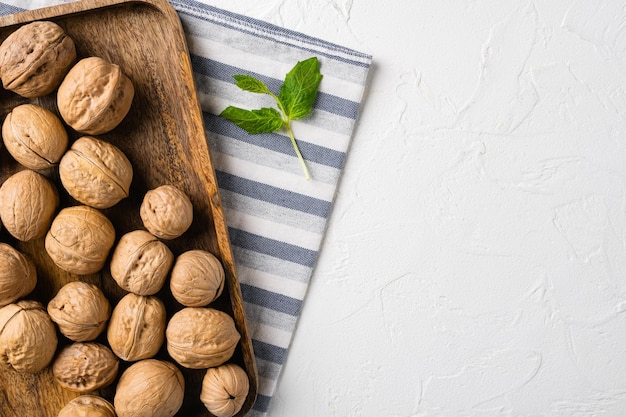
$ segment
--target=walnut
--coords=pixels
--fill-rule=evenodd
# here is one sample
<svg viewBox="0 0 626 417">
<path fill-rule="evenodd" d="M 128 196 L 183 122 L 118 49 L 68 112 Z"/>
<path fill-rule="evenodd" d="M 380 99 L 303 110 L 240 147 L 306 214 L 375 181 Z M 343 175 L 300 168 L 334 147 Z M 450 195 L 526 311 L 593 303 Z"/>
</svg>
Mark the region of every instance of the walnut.
<svg viewBox="0 0 626 417">
<path fill-rule="evenodd" d="M 88 206 L 80 205 L 63 208 L 58 214 L 53 221 L 45 239 L 45 248 L 52 261 L 60 268 L 68 272 L 76 274 L 91 274 L 100 271 L 104 265 L 115 240 L 115 230 L 110 220 L 101 212 Z"/>
<path fill-rule="evenodd" d="M 51 318 L 58 326 L 61 333 L 72 341 L 83 342 L 95 340 L 105 328 L 111 313 L 111 306 L 104 294 L 96 285 L 80 281 L 73 281 L 64 285 L 50 301 L 47 306 L 47 310 Z"/>
<path fill-rule="evenodd" d="M 81 395 L 68 402 L 59 412 L 58 417 L 116 417 L 116 414 L 113 405 L 103 398 L 95 395 Z"/>
<path fill-rule="evenodd" d="M 7 363 L 17 371 L 29 373 L 35 373 L 40 371 L 50 364 L 54 356 L 58 341 L 55 327 L 44 308 L 39 302 L 30 300 L 23 300 L 0 308 L 0 362 Z"/>
<path fill-rule="evenodd" d="M 80 393 L 87 393 L 108 386 L 113 382 L 117 375 L 119 367 L 119 360 L 107 346 L 98 343 L 92 342 L 75 342 L 62 348 L 52 363 L 52 372 L 55 379 L 60 386 L 68 390 Z"/>
<path fill-rule="evenodd" d="M 140 216 L 146 229 L 154 235 L 162 239 L 170 240 L 180 236 L 188 229 L 192 222 L 193 218 L 193 208 L 188 196 L 178 188 L 171 185 L 163 185 L 148 191 L 145 195 L 140 208 Z"/>
<path fill-rule="evenodd" d="M 120 67 L 99 57 L 88 57 L 81 60 L 73 66 L 58 88 L 57 101 L 59 112 L 66 123 L 79 132 L 90 135 L 97 135 L 108 132 L 117 126 L 125 117 L 129 111 L 134 97 L 134 88 L 132 82 L 122 71 Z"/>
<path fill-rule="evenodd" d="M 175 415 L 182 405 L 184 397 L 185 383 L 182 373 L 173 363 L 154 359 L 145 359 L 132 365 L 122 373 L 116 388 L 114 399 L 114 406 L 118 417 L 171 417 Z"/>
<path fill-rule="evenodd" d="M 134 361 L 150 358 L 157 354 L 165 339 L 166 310 L 162 301 L 154 296 L 144 296 L 128 293 L 116 305 L 111 316 L 107 331 L 107 337 L 109 344 L 116 355 L 126 361 Z"/>
<path fill-rule="evenodd" d="M 25 169 L 10 176 L 0 187 L 0 218 L 8 232 L 19 241 L 28 241 L 43 237 L 49 228 L 59 203 L 59 196 L 54 185 L 42 175 L 29 169 Z"/>
<path fill-rule="evenodd" d="M 10 304 L 32 292 L 36 286 L 37 280 L 37 274 L 35 265 L 30 258 L 6 243 L 0 243 L 0 307 Z"/>
<path fill-rule="evenodd" d="M 240 335 L 235 326 L 234 320 L 225 312 L 210 308 L 185 307 L 171 317 L 166 329 L 166 339 L 167 351 L 173 359 L 186 368 L 199 369 L 217 366 L 231 358 L 240 339 Z"/>
<path fill-rule="evenodd" d="M 28 98 L 39 97 L 49 94 L 58 86 L 76 60 L 76 50 L 74 42 L 61 27 L 51 21 L 37 21 L 22 26 L 16 30 L 5 39 L 0 46 L 0 75 L 4 88 Z"/>
<path fill-rule="evenodd" d="M 249 380 L 246 372 L 236 364 L 230 363 L 208 369 L 203 379 L 200 397 L 202 402 L 212 415 L 219 417 L 232 417 L 240 411 L 247 397 L 249 390 Z"/>
<path fill-rule="evenodd" d="M 103 209 L 111 207 L 129 195 L 129 190 L 133 175 L 132 165 L 123 152 L 111 143 L 89 136 L 84 136 L 75 141 L 59 162 L 59 173 L 62 185 L 72 197 L 81 203 L 96 208 Z"/>
<path fill-rule="evenodd" d="M 171 272 L 170 281 L 170 287 L 172 294 L 177 301 L 182 304 L 189 307 L 199 307 L 206 306 L 220 296 L 223 290 L 225 273 L 221 263 L 214 255 L 209 252 L 202 250 L 190 250 L 183 253 L 177 257 Z"/>
<path fill-rule="evenodd" d="M 2 125 L 2 137 L 7 150 L 16 161 L 28 168 L 35 170 L 43 170 L 56 166 L 67 148 L 68 144 L 68 134 L 59 118 L 52 112 L 42 107 L 32 104 L 23 104 L 15 107 L 6 117 Z"/>
<path fill-rule="evenodd" d="M 174 262 L 174 256 L 170 249 L 161 241 L 151 234 L 143 230 L 134 230 L 123 235 L 114 250 L 110 261 L 110 271 L 113 278 L 122 289 L 140 295 L 154 295 L 161 289 Z"/>
</svg>

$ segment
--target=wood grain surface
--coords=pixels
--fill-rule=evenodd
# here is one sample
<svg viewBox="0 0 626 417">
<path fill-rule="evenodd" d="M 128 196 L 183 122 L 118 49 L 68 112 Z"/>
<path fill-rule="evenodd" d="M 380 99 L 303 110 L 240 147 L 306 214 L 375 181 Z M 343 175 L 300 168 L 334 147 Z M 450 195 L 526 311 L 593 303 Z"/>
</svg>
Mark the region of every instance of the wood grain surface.
<svg viewBox="0 0 626 417">
<path fill-rule="evenodd" d="M 177 14 L 165 0 L 86 0 L 0 17 L 0 42 L 21 25 L 36 20 L 51 20 L 61 25 L 75 41 L 79 58 L 90 56 L 99 56 L 119 65 L 135 86 L 135 96 L 129 115 L 112 132 L 98 136 L 120 148 L 133 164 L 134 174 L 129 197 L 104 212 L 116 227 L 116 239 L 128 231 L 143 228 L 139 214 L 139 207 L 146 191 L 163 184 L 175 184 L 189 195 L 194 207 L 194 222 L 182 237 L 166 242 L 175 255 L 189 249 L 205 249 L 216 255 L 225 267 L 227 285 L 223 295 L 211 305 L 232 315 L 242 336 L 241 341 L 231 361 L 245 368 L 250 378 L 250 393 L 239 416 L 243 415 L 252 407 L 257 393 L 257 371 L 229 240 L 214 170 L 207 145 L 202 116 L 197 97 L 185 38 Z M 4 417 L 56 417 L 61 407 L 77 394 L 65 390 L 55 383 L 49 368 L 35 375 L 17 373 L 5 364 L 0 364 L 0 415 Z M 84 276 L 70 274 L 56 267 L 45 252 L 42 238 L 26 243 L 18 242 L 3 230 L 0 234 L 0 241 L 9 243 L 30 256 L 37 264 L 38 282 L 36 289 L 28 298 L 39 300 L 45 305 L 64 283 L 78 279 L 99 285 L 112 302 L 116 303 L 124 294 L 111 277 L 107 265 L 100 273 Z M 186 399 L 177 416 L 197 417 L 210 415 L 198 398 L 204 371 L 182 369 L 186 380 Z M 0 88 L 0 121 L 16 105 L 28 102 L 40 105 L 58 113 L 54 94 L 36 99 L 25 99 Z M 0 153 L 0 182 L 22 168 L 1 148 Z M 62 188 L 56 168 L 41 172 L 57 184 L 62 206 L 78 204 Z M 169 316 L 182 307 L 172 298 L 167 283 L 159 295 L 167 307 Z M 97 393 L 112 401 L 115 384 Z M 170 360 L 164 346 L 157 357 Z M 71 141 L 81 136 L 68 128 Z M 120 373 L 130 364 L 121 362 Z M 70 342 L 60 336 L 60 345 Z M 97 341 L 107 343 L 104 334 Z"/>
</svg>

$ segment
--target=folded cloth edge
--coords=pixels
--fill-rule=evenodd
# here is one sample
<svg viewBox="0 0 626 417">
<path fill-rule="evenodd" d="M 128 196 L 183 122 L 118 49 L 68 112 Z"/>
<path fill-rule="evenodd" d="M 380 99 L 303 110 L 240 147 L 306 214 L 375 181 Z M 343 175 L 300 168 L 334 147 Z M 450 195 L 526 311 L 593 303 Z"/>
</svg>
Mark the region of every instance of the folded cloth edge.
<svg viewBox="0 0 626 417">
<path fill-rule="evenodd" d="M 244 15 L 232 12 L 192 0 L 168 0 L 176 10 L 202 17 L 209 15 L 213 19 L 227 25 L 241 29 L 247 29 L 257 36 L 264 35 L 278 41 L 288 42 L 303 49 L 307 47 L 315 47 L 327 50 L 327 56 L 331 52 L 335 54 L 334 58 L 339 59 L 343 58 L 348 59 L 354 63 L 364 66 L 370 66 L 372 59 L 372 55 L 349 48 L 296 31 Z M 321 52 L 317 48 L 315 52 Z"/>
</svg>

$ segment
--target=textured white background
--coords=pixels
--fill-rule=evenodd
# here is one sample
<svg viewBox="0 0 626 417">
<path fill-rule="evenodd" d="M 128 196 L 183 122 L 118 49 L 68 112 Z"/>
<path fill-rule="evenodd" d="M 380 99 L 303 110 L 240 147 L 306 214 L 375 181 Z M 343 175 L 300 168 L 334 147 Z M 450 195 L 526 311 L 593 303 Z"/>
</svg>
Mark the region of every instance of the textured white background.
<svg viewBox="0 0 626 417">
<path fill-rule="evenodd" d="M 324 246 L 271 410 L 270 417 L 396 417 L 626 416 L 626 3 L 622 0 L 340 0 L 204 0 L 212 4 L 373 54 L 375 62 Z"/>
<path fill-rule="evenodd" d="M 621 0 L 266 0 L 202 0 L 207 3 L 370 53 L 375 57 L 368 88 L 325 242 L 269 417 L 624 417 L 626 412 L 626 4 Z"/>
</svg>

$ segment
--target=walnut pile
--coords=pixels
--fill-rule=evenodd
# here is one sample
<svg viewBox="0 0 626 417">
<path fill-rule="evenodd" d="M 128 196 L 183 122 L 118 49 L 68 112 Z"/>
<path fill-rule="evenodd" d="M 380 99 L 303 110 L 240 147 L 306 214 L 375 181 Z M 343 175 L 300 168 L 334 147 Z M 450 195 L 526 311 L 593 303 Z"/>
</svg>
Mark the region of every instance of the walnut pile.
<svg viewBox="0 0 626 417">
<path fill-rule="evenodd" d="M 115 248 L 110 261 L 110 271 L 113 278 L 122 289 L 140 295 L 153 295 L 160 291 L 167 278 L 174 261 L 174 255 L 166 244 L 145 230 L 134 230 L 123 235 Z"/>
<path fill-rule="evenodd" d="M 171 362 L 153 359 L 146 359 L 135 363 L 125 370 L 120 377 L 114 399 L 114 407 L 119 417 L 173 417 L 181 407 L 184 398 L 185 384 L 184 378 L 180 370 Z"/>
<path fill-rule="evenodd" d="M 147 192 L 140 207 L 140 215 L 146 229 L 154 235 L 162 239 L 170 240 L 181 236 L 190 226 L 193 220 L 193 207 L 189 198 L 182 190 L 172 185 L 162 185 Z"/>
<path fill-rule="evenodd" d="M 30 258 L 10 245 L 5 243 L 0 243 L 0 307 L 14 302 L 28 295 L 34 290 L 37 283 L 37 277 L 36 266 Z"/>
<path fill-rule="evenodd" d="M 108 328 L 107 337 L 109 344 L 118 357 L 126 361 L 135 361 L 154 357 L 158 352 L 164 342 L 166 321 L 166 310 L 162 301 L 154 296 L 143 296 L 128 292 L 118 303 L 114 309 Z"/>
<path fill-rule="evenodd" d="M 174 314 L 170 320 L 166 329 L 167 350 L 171 357 L 183 366 L 193 369 L 199 369 L 208 368 L 220 365 L 227 361 L 232 355 L 240 339 L 240 335 L 235 326 L 233 319 L 227 314 L 219 310 L 208 308 L 200 308 L 186 307 Z"/>
<path fill-rule="evenodd" d="M 58 384 L 64 388 L 71 391 L 81 393 L 87 393 L 110 385 L 116 378 L 119 366 L 119 360 L 107 346 L 98 343 L 92 342 L 76 342 L 62 348 L 54 360 L 52 367 L 52 372 Z"/>
<path fill-rule="evenodd" d="M 93 284 L 80 281 L 73 281 L 64 285 L 48 303 L 47 310 L 51 318 L 57 325 L 61 333 L 70 340 L 80 342 L 93 341 L 104 331 L 111 314 L 111 307 L 110 303 L 100 288 Z"/>
<path fill-rule="evenodd" d="M 76 60 L 76 50 L 74 42 L 61 27 L 50 21 L 36 21 L 22 26 L 12 33 L 0 46 L 0 76 L 4 88 L 27 98 L 40 97 L 51 93 L 61 82 Z"/>
<path fill-rule="evenodd" d="M 196 249 L 187 251 L 179 255 L 176 259 L 170 277 L 170 289 L 175 299 L 184 306 L 191 307 L 202 307 L 208 305 L 220 296 L 223 290 L 225 275 L 223 267 L 220 262 L 212 253 L 202 250 Z"/>
<path fill-rule="evenodd" d="M 106 215 L 94 208 L 83 205 L 64 207 L 54 219 L 45 237 L 45 249 L 52 260 L 59 268 L 74 274 L 83 275 L 96 273 L 103 268 L 115 240 L 115 230 L 113 225 Z"/>
<path fill-rule="evenodd" d="M 5 228 L 12 236 L 21 241 L 28 241 L 42 237 L 47 233 L 59 203 L 58 192 L 52 182 L 37 172 L 29 169 L 25 169 L 10 176 L 0 187 L 0 218 Z"/>
<path fill-rule="evenodd" d="M 57 97 L 57 102 L 60 113 L 65 122 L 78 132 L 90 135 L 97 135 L 108 132 L 117 126 L 124 118 L 130 109 L 134 95 L 134 87 L 131 81 L 122 71 L 120 67 L 99 57 L 88 57 L 79 61 L 69 72 L 59 87 Z"/>
<path fill-rule="evenodd" d="M 7 150 L 15 160 L 27 168 L 35 170 L 41 170 L 51 168 L 57 165 L 67 148 L 68 144 L 68 134 L 59 118 L 51 111 L 34 104 L 22 104 L 14 108 L 6 117 L 2 125 L 2 138 Z"/>
<path fill-rule="evenodd" d="M 0 363 L 8 364 L 18 372 L 37 373 L 49 365 L 56 351 L 58 340 L 54 325 L 41 303 L 30 300 L 22 300 L 0 308 Z"/>
<path fill-rule="evenodd" d="M 59 174 L 62 185 L 72 197 L 81 203 L 95 208 L 102 209 L 110 208 L 128 195 L 133 175 L 132 165 L 123 152 L 113 144 L 90 136 L 84 136 L 75 141 L 70 148 L 63 156 L 59 164 Z"/>
<path fill-rule="evenodd" d="M 58 417 L 116 417 L 116 414 L 113 405 L 102 397 L 94 395 L 81 395 L 68 402 L 59 412 Z"/>
<path fill-rule="evenodd" d="M 65 404 L 57 416 L 130 417 L 173 417 L 181 408 L 186 392 L 182 368 L 206 371 L 201 395 L 195 390 L 196 401 L 217 417 L 231 417 L 239 412 L 249 393 L 249 379 L 245 370 L 232 362 L 242 337 L 232 316 L 216 307 L 226 284 L 224 268 L 218 256 L 202 248 L 184 247 L 184 236 L 194 221 L 194 204 L 182 184 L 162 184 L 145 191 L 135 212 L 138 230 L 124 231 L 110 219 L 107 213 L 142 185 L 134 187 L 133 161 L 108 139 L 106 133 L 118 128 L 131 111 L 136 89 L 131 78 L 115 63 L 96 56 L 79 57 L 73 39 L 57 23 L 42 21 L 20 26 L 0 44 L 0 79 L 4 88 L 22 97 L 2 121 L 2 145 L 15 163 L 5 174 L 0 185 L 0 236 L 11 242 L 0 242 L 0 365 L 21 373 L 37 373 L 48 368 L 57 387 L 81 395 Z M 57 101 L 46 109 L 39 98 L 50 95 Z M 101 397 L 99 390 L 112 386 L 107 398 Z M 41 250 L 41 256 L 26 256 L 27 251 Z"/>
<path fill-rule="evenodd" d="M 229 363 L 208 369 L 203 379 L 200 398 L 203 403 L 212 414 L 217 417 L 232 417 L 241 410 L 247 396 L 249 389 L 249 381 L 245 370 L 233 363 Z"/>
</svg>

